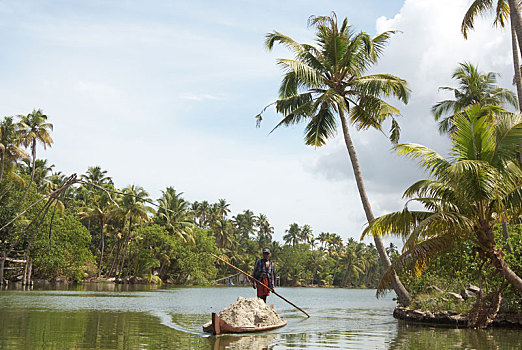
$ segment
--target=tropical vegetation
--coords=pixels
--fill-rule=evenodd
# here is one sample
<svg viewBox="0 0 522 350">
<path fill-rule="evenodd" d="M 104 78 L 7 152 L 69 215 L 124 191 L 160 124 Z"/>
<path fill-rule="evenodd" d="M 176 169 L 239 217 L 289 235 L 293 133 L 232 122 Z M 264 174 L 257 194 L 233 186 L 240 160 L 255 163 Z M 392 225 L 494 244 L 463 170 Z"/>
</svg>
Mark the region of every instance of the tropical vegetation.
<svg viewBox="0 0 522 350">
<path fill-rule="evenodd" d="M 122 282 L 129 277 L 138 277 L 148 282 L 190 285 L 207 285 L 226 276 L 235 275 L 236 271 L 225 265 L 218 265 L 210 253 L 218 254 L 246 271 L 250 270 L 263 247 L 272 249 L 280 285 L 310 285 L 356 287 L 376 287 L 383 270 L 375 246 L 348 240 L 344 242 L 339 234 L 322 232 L 316 237 L 310 225 L 291 223 L 283 236 L 283 243 L 274 240 L 275 231 L 267 215 L 247 210 L 231 216 L 230 204 L 223 198 L 212 204 L 206 200 L 189 202 L 172 186 L 167 186 L 156 200 L 151 199 L 147 191 L 140 186 L 132 185 L 118 189 L 106 170 L 98 166 L 91 166 L 69 187 L 67 178 L 45 159 L 34 159 L 33 142 L 25 143 L 30 152 L 25 152 L 23 126 L 15 117 L 4 117 L 0 124 L 6 175 L 0 181 L 0 261 L 4 279 L 29 283 L 30 279 L 108 280 L 114 278 Z M 47 139 L 51 141 L 50 128 L 46 128 Z M 36 115 L 42 116 L 43 112 L 38 109 Z"/>
</svg>

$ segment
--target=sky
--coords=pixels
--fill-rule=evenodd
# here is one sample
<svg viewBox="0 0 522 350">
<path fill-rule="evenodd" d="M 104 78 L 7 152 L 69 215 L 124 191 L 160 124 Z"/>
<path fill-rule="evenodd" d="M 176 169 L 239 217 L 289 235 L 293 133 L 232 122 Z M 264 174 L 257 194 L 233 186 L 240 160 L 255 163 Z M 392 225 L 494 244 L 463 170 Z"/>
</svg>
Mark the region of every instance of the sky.
<svg viewBox="0 0 522 350">
<path fill-rule="evenodd" d="M 284 48 L 277 47 L 269 53 L 264 46 L 264 35 L 276 30 L 304 43 L 314 43 L 314 30 L 306 26 L 310 15 L 329 15 L 334 10 L 339 18 L 347 18 L 356 30 L 374 35 L 387 30 L 396 30 L 379 63 L 367 73 L 391 73 L 407 80 L 412 92 L 408 105 L 392 101 L 400 110 L 401 142 L 422 143 L 446 155 L 449 148 L 449 138 L 440 135 L 430 112 L 431 105 L 450 96 L 438 91 L 439 86 L 456 86 L 450 76 L 460 62 L 468 61 L 479 66 L 480 71 L 500 73 L 499 85 L 513 90 L 510 31 L 493 27 L 491 16 L 480 20 L 465 41 L 460 32 L 462 18 L 471 0 L 438 0 L 252 1 L 108 1 L 104 0 L 76 1 L 0 1 L 0 116 L 27 114 L 34 108 L 41 108 L 54 126 L 52 148 L 38 149 L 37 157 L 46 159 L 64 174 L 84 174 L 89 166 L 101 166 L 120 189 L 131 184 L 143 186 L 155 200 L 167 186 L 172 186 L 190 201 L 227 199 L 233 216 L 247 209 L 267 215 L 275 230 L 274 238 L 280 241 L 291 223 L 309 224 L 316 235 L 322 232 L 338 233 L 345 240 L 350 237 L 358 239 L 365 224 L 365 218 L 345 146 L 340 133 L 324 147 L 314 148 L 303 144 L 303 125 L 271 131 L 281 117 L 272 108 L 265 111 L 261 128 L 256 128 L 255 115 L 277 98 L 281 75 L 276 58 L 293 58 Z M 352 128 L 351 132 L 361 165 L 368 196 L 376 216 L 403 208 L 402 193 L 411 183 L 426 176 L 415 162 L 395 155 L 385 134 L 375 131 L 358 131 Z M 401 243 L 392 237 L 387 242 Z"/>
</svg>

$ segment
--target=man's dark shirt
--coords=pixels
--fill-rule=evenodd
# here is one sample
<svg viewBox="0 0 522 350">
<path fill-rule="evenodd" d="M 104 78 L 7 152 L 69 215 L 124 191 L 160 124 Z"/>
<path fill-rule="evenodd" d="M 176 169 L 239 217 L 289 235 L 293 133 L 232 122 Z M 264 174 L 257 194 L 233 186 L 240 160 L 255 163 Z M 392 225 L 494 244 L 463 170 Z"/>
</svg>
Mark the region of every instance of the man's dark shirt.
<svg viewBox="0 0 522 350">
<path fill-rule="evenodd" d="M 273 263 L 270 260 L 270 264 L 268 269 L 266 266 L 266 260 L 262 258 L 260 259 L 259 259 L 255 262 L 254 269 L 252 274 L 254 278 L 262 282 L 265 277 L 268 278 L 268 286 L 271 288 L 275 287 L 274 286 L 274 276 L 275 276 Z"/>
</svg>

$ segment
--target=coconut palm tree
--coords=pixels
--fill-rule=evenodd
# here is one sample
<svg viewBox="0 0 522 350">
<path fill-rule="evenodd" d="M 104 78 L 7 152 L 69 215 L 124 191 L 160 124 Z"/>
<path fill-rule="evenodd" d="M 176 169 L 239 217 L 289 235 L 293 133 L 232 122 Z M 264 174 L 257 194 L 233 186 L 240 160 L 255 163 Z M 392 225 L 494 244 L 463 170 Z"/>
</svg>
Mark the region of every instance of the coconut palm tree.
<svg viewBox="0 0 522 350">
<path fill-rule="evenodd" d="M 29 158 L 28 154 L 23 149 L 19 147 L 19 137 L 18 124 L 13 123 L 13 117 L 5 117 L 0 123 L 0 182 L 6 169 L 11 174 L 16 162 L 20 159 L 24 160 Z"/>
<path fill-rule="evenodd" d="M 181 196 L 184 192 L 176 192 L 175 188 L 168 186 L 165 191 L 162 191 L 162 196 L 158 201 L 160 207 L 157 211 L 157 222 L 165 226 L 168 232 L 175 235 L 179 238 L 186 242 L 190 242 L 194 243 L 193 230 L 194 226 L 195 226 L 191 212 L 189 207 L 190 203 L 184 200 Z"/>
<path fill-rule="evenodd" d="M 113 182 L 111 177 L 107 175 L 107 171 L 102 169 L 101 168 L 100 166 L 96 166 L 92 167 L 93 166 L 87 168 L 86 174 L 82 175 L 82 178 L 89 182 L 93 183 L 100 186 L 109 185 L 113 186 Z"/>
<path fill-rule="evenodd" d="M 512 91 L 498 87 L 495 83 L 498 74 L 491 72 L 485 73 L 479 71 L 477 67 L 467 61 L 459 64 L 458 68 L 454 72 L 452 76 L 458 83 L 459 88 L 447 87 L 441 87 L 438 89 L 452 92 L 454 96 L 454 100 L 446 100 L 436 103 L 432 108 L 432 112 L 434 116 L 435 120 L 439 121 L 439 130 L 441 134 L 451 133 L 454 129 L 454 124 L 451 122 L 456 112 L 460 112 L 471 105 L 479 103 L 485 106 L 500 106 L 503 108 L 510 106 L 518 108 L 517 99 Z M 449 116 L 443 116 L 449 114 Z"/>
<path fill-rule="evenodd" d="M 298 225 L 297 223 L 292 223 L 287 230 L 284 231 L 288 234 L 283 236 L 284 243 L 289 245 L 296 246 L 300 241 L 301 233 L 301 229 Z"/>
<path fill-rule="evenodd" d="M 88 207 L 84 207 L 78 214 L 81 219 L 89 219 L 99 220 L 100 228 L 100 253 L 98 265 L 98 279 L 101 275 L 105 248 L 105 229 L 107 221 L 116 213 L 115 207 L 110 200 L 106 193 L 101 193 L 98 195 L 94 196 L 90 202 Z"/>
<path fill-rule="evenodd" d="M 317 238 L 320 243 L 321 244 L 320 249 L 323 250 L 325 249 L 325 245 L 329 238 L 330 234 L 330 233 L 321 232 L 318 236 Z"/>
<path fill-rule="evenodd" d="M 266 37 L 266 46 L 270 51 L 277 42 L 285 46 L 294 53 L 295 59 L 279 59 L 278 63 L 285 71 L 279 92 L 279 99 L 274 102 L 277 111 L 285 116 L 274 128 L 305 122 L 305 143 L 317 147 L 324 145 L 328 139 L 334 136 L 340 123 L 361 199 L 368 223 L 375 219 L 364 186 L 362 173 L 349 130 L 349 121 L 358 129 L 376 128 L 381 131 L 384 121 L 391 118 L 390 139 L 395 142 L 399 139 L 400 128 L 394 117 L 400 113 L 398 109 L 385 102 L 382 98 L 393 97 L 407 104 L 409 93 L 409 89 L 405 80 L 389 74 L 381 74 L 365 75 L 369 68 L 376 64 L 388 40 L 394 32 L 388 31 L 372 37 L 363 32 L 356 33 L 345 18 L 339 26 L 335 13 L 328 17 L 311 17 L 309 24 L 316 28 L 316 45 L 301 44 L 289 37 L 278 32 L 269 33 Z M 395 291 L 401 303 L 407 305 L 411 302 L 409 295 L 398 278 L 394 278 Z M 384 266 L 389 267 L 391 263 L 386 254 L 381 238 L 376 235 L 375 242 Z M 262 115 L 257 115 L 258 124 L 262 119 Z"/>
<path fill-rule="evenodd" d="M 457 113 L 454 119 L 456 130 L 451 136 L 452 142 L 451 157 L 447 159 L 425 146 L 414 144 L 403 144 L 396 146 L 398 153 L 418 160 L 431 176 L 431 179 L 417 181 L 405 191 L 404 196 L 423 205 L 426 211 L 410 211 L 406 205 L 405 210 L 381 216 L 369 224 L 362 234 L 385 235 L 394 234 L 402 236 L 406 241 L 402 255 L 396 259 L 381 281 L 380 288 L 390 288 L 389 277 L 392 271 L 410 268 L 416 271 L 421 270 L 429 259 L 450 248 L 459 242 L 471 242 L 483 261 L 490 264 L 510 283 L 518 290 L 522 292 L 522 279 L 511 270 L 504 259 L 502 249 L 496 245 L 493 230 L 502 220 L 512 223 L 520 222 L 520 210 L 522 199 L 522 171 L 516 155 L 522 135 L 522 115 L 509 115 L 497 121 L 489 116 L 489 111 L 480 105 L 474 105 L 462 113 Z"/>
<path fill-rule="evenodd" d="M 218 219 L 214 224 L 212 229 L 215 235 L 216 239 L 216 243 L 223 252 L 232 247 L 234 243 L 233 236 L 233 226 L 231 221 L 226 219 Z"/>
<path fill-rule="evenodd" d="M 237 229 L 239 235 L 240 243 L 242 244 L 248 241 L 250 236 L 255 233 L 254 232 L 256 218 L 253 212 L 247 209 L 242 213 L 238 214 L 232 218 L 232 220 Z"/>
<path fill-rule="evenodd" d="M 131 185 L 123 189 L 125 195 L 121 197 L 121 202 L 119 210 L 119 214 L 124 223 L 128 221 L 128 230 L 123 239 L 123 252 L 121 256 L 121 262 L 119 271 L 121 276 L 123 268 L 128 246 L 132 236 L 132 230 L 135 224 L 142 224 L 142 223 L 150 220 L 149 213 L 153 212 L 152 208 L 145 205 L 144 200 L 149 200 L 147 192 L 140 186 Z"/>
<path fill-rule="evenodd" d="M 225 219 L 230 212 L 230 207 L 229 209 L 230 204 L 228 203 L 227 203 L 226 199 L 219 199 L 217 205 L 218 214 L 220 215 L 222 219 Z"/>
<path fill-rule="evenodd" d="M 34 183 L 36 186 L 37 192 L 42 193 L 46 192 L 48 185 L 46 181 L 48 177 L 52 172 L 54 165 L 52 164 L 48 164 L 46 159 L 37 159 L 34 163 Z M 28 159 L 23 160 L 23 164 L 20 168 L 20 173 L 30 176 L 33 171 L 31 163 Z"/>
<path fill-rule="evenodd" d="M 22 197 L 21 202 L 25 199 L 27 193 L 33 182 L 36 162 L 36 147 L 39 142 L 46 150 L 46 146 L 50 146 L 53 142 L 50 133 L 53 129 L 53 125 L 47 122 L 47 115 L 43 114 L 40 109 L 37 110 L 33 109 L 33 111 L 26 115 L 19 115 L 20 120 L 18 124 L 21 135 L 20 137 L 20 141 L 23 146 L 31 148 L 32 170 L 29 184 L 26 189 Z"/>
<path fill-rule="evenodd" d="M 515 81 L 517 89 L 518 101 L 518 105 L 522 108 L 522 88 L 521 73 L 519 59 L 519 52 L 522 52 L 522 21 L 519 2 L 515 0 L 497 0 L 495 7 L 493 0 L 474 0 L 467 11 L 462 21 L 461 30 L 466 40 L 469 30 L 474 29 L 474 20 L 479 15 L 483 15 L 494 10 L 495 16 L 494 25 L 504 27 L 509 15 L 510 21 L 512 40 L 512 49 L 515 77 Z"/>
<path fill-rule="evenodd" d="M 257 227 L 258 231 L 258 241 L 260 245 L 264 247 L 265 246 L 272 241 L 272 237 L 274 232 L 274 229 L 270 224 L 266 215 L 261 213 L 259 215 L 255 217 L 255 223 Z"/>
<path fill-rule="evenodd" d="M 349 283 L 353 286 L 359 286 L 360 275 L 364 274 L 366 267 L 366 262 L 363 255 L 365 246 L 364 243 L 359 243 L 354 240 L 350 238 L 344 248 L 341 254 L 341 257 L 346 265 L 346 268 L 344 278 L 341 284 L 343 286 L 348 286 Z"/>
</svg>

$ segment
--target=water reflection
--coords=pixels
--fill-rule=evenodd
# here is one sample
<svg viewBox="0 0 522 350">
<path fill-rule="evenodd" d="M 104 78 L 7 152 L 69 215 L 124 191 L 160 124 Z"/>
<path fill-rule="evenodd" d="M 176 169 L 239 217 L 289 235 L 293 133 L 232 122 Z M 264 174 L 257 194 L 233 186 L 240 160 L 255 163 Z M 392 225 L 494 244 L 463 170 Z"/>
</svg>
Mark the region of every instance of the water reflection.
<svg viewBox="0 0 522 350">
<path fill-rule="evenodd" d="M 275 334 L 267 334 L 265 335 L 260 335 L 238 336 L 226 335 L 211 337 L 211 349 L 214 350 L 230 349 L 243 350 L 255 350 L 268 349 L 270 345 L 274 342 L 278 335 Z"/>
<path fill-rule="evenodd" d="M 398 322 L 397 335 L 390 344 L 389 349 L 447 349 L 451 348 L 466 349 L 522 349 L 522 339 L 518 330 L 514 329 L 489 328 L 484 330 L 462 329 L 451 328 L 439 326 L 413 325 L 402 322 Z"/>
<path fill-rule="evenodd" d="M 166 288 L 157 285 L 141 284 L 126 284 L 104 283 L 81 283 L 59 282 L 38 281 L 30 285 L 24 285 L 20 282 L 11 282 L 6 285 L 0 285 L 0 291 L 24 291 L 39 290 L 62 291 L 100 291 L 114 292 L 137 291 L 147 291 L 160 289 L 164 289 Z"/>
</svg>

